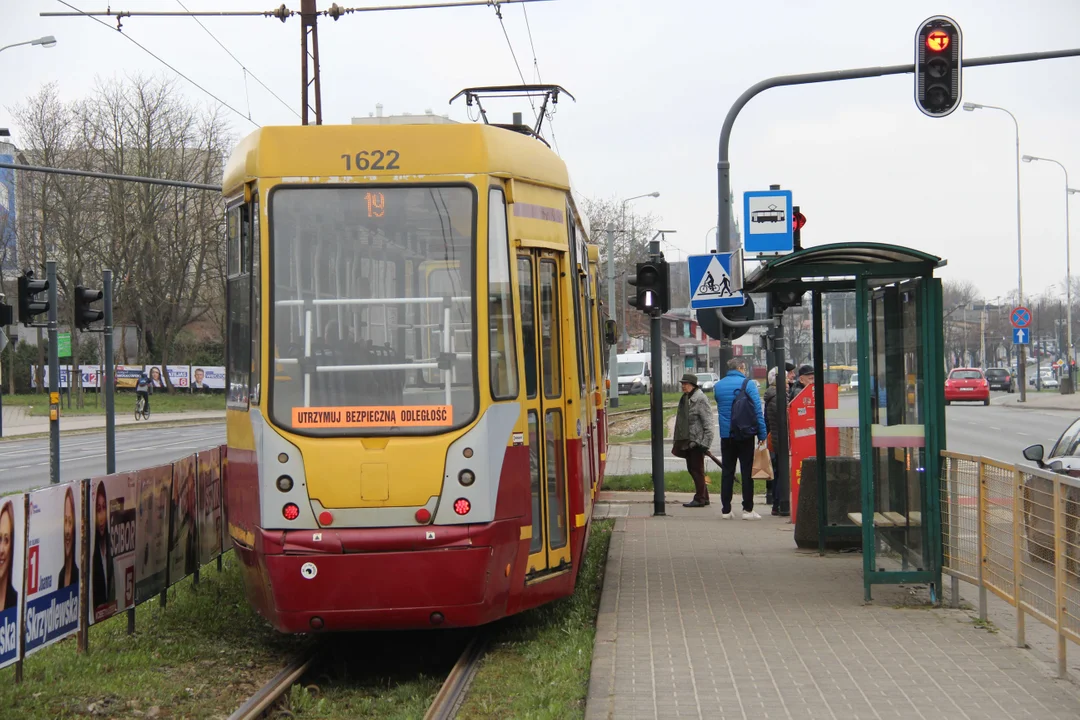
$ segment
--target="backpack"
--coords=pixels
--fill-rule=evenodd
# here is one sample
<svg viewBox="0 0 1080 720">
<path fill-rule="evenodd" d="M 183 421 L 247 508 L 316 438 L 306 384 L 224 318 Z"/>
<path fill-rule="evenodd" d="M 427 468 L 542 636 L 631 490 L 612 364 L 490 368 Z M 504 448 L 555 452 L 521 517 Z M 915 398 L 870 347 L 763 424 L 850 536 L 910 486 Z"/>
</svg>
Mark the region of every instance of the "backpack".
<svg viewBox="0 0 1080 720">
<path fill-rule="evenodd" d="M 755 437 L 758 431 L 757 413 L 753 401 L 745 391 L 750 379 L 746 378 L 740 390 L 736 392 L 732 403 L 729 433 L 731 439 L 742 440 Z"/>
</svg>

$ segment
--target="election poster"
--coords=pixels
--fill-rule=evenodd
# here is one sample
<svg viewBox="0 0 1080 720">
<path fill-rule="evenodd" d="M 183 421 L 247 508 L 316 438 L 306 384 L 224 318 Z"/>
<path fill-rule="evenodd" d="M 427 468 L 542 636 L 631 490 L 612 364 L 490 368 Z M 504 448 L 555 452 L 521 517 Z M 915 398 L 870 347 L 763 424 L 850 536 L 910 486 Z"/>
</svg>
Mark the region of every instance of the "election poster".
<svg viewBox="0 0 1080 720">
<path fill-rule="evenodd" d="M 92 529 L 90 539 L 90 618 L 92 625 L 122 611 L 135 605 L 135 556 L 138 495 L 136 473 L 121 473 L 91 480 L 90 503 Z"/>
<path fill-rule="evenodd" d="M 191 375 L 190 386 L 192 392 L 205 392 L 215 390 L 225 390 L 225 367 L 197 366 L 191 366 Z"/>
<path fill-rule="evenodd" d="M 146 365 L 143 370 L 148 376 L 152 387 L 154 391 L 166 391 L 167 389 L 163 375 L 163 371 L 161 365 Z"/>
<path fill-rule="evenodd" d="M 222 552 L 222 488 L 220 470 L 220 454 L 218 448 L 208 450 L 198 453 L 198 496 L 199 558 L 200 564 L 206 564 L 210 562 Z"/>
<path fill-rule="evenodd" d="M 101 379 L 103 376 L 102 367 L 91 365 L 80 365 L 81 380 L 82 388 L 92 389 L 96 389 L 100 387 Z"/>
<path fill-rule="evenodd" d="M 186 365 L 168 365 L 165 369 L 170 385 L 177 390 L 188 391 L 190 379 L 190 367 Z"/>
<path fill-rule="evenodd" d="M 143 366 L 139 365 L 117 365 L 115 368 L 115 386 L 119 389 L 133 389 L 137 386 L 138 380 L 143 371 Z"/>
<path fill-rule="evenodd" d="M 80 573 L 82 500 L 81 481 L 41 489 L 29 493 L 28 542 L 26 566 L 26 585 L 24 640 L 25 654 L 29 655 L 80 630 Z"/>
<path fill-rule="evenodd" d="M 164 465 L 140 470 L 137 474 L 138 505 L 136 523 L 135 582 L 135 602 L 140 603 L 160 593 L 166 587 L 168 560 L 167 533 L 169 520 L 169 500 L 172 478 L 172 465 Z"/>
<path fill-rule="evenodd" d="M 174 584 L 195 571 L 198 566 L 198 541 L 196 504 L 197 490 L 197 456 L 193 455 L 177 461 L 173 465 L 173 476 L 169 520 L 169 535 L 168 554 L 169 558 L 168 585 Z"/>
<path fill-rule="evenodd" d="M 19 660 L 19 642 L 21 617 L 20 602 L 23 591 L 23 571 L 25 556 L 25 496 L 21 494 L 0 498 L 0 669 Z"/>
</svg>

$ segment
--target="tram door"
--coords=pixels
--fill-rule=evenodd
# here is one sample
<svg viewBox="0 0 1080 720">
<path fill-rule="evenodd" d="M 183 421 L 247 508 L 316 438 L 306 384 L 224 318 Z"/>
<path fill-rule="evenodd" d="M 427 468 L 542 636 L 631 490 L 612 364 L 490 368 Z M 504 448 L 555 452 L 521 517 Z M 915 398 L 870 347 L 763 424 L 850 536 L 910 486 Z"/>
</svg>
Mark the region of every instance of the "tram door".
<svg viewBox="0 0 1080 720">
<path fill-rule="evenodd" d="M 567 259 L 565 253 L 532 251 L 517 258 L 526 395 L 524 404 L 527 415 L 528 442 L 530 458 L 532 522 L 528 573 L 533 574 L 569 566 L 570 557 L 564 423 L 564 400 L 567 390 L 563 385 L 562 350 L 565 339 L 562 332 L 566 309 L 560 289 Z"/>
</svg>

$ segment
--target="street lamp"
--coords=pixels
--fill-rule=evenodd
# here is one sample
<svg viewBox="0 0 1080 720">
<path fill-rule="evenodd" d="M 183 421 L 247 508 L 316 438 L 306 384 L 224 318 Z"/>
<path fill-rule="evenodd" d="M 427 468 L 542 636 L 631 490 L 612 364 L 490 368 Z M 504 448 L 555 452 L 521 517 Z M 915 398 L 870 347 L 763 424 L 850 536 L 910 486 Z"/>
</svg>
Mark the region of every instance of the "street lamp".
<svg viewBox="0 0 1080 720">
<path fill-rule="evenodd" d="M 1021 159 L 1027 163 L 1034 161 L 1046 161 L 1057 165 L 1063 170 L 1065 177 L 1066 201 L 1065 207 L 1066 231 L 1066 270 L 1067 292 L 1066 320 L 1067 326 L 1067 343 L 1066 360 L 1071 387 L 1074 381 L 1072 369 L 1073 352 L 1072 343 L 1071 298 L 1071 256 L 1069 224 L 1069 196 L 1072 192 L 1069 187 L 1068 173 L 1064 165 L 1053 159 L 1037 156 L 1025 155 Z"/>
<path fill-rule="evenodd" d="M 618 317 L 618 310 L 615 299 L 614 243 L 613 236 L 608 241 L 608 297 L 610 310 L 612 317 Z M 617 345 L 613 344 L 609 350 L 609 393 L 610 407 L 618 407 Z M 647 197 L 658 198 L 660 194 L 657 190 L 653 192 L 628 198 L 621 202 L 621 218 L 620 223 L 624 225 L 626 204 L 630 201 Z M 625 321 L 626 316 L 624 307 L 623 311 L 622 336 L 626 338 Z"/>
<path fill-rule="evenodd" d="M 718 226 L 715 226 L 708 231 L 707 232 L 705 237 L 706 241 L 706 252 L 710 252 L 709 236 L 714 230 L 718 230 Z"/>
<path fill-rule="evenodd" d="M 46 48 L 50 48 L 55 46 L 57 42 L 54 36 L 48 35 L 33 40 L 16 43 L 1 47 L 0 48 L 0 52 L 9 48 L 27 45 L 39 45 Z"/>
<path fill-rule="evenodd" d="M 1007 113 L 1014 122 L 1016 143 L 1016 213 L 1017 235 L 1018 281 L 1018 305 L 1023 307 L 1024 301 L 1022 275 L 1022 243 L 1021 220 L 1020 169 L 1020 144 L 1018 123 L 1014 115 L 1005 108 L 969 102 L 964 102 L 963 111 L 971 112 L 977 109 L 988 109 L 997 110 Z M 1020 383 L 1020 402 L 1026 402 L 1026 346 L 1022 344 L 1019 347 L 1018 371 Z"/>
</svg>

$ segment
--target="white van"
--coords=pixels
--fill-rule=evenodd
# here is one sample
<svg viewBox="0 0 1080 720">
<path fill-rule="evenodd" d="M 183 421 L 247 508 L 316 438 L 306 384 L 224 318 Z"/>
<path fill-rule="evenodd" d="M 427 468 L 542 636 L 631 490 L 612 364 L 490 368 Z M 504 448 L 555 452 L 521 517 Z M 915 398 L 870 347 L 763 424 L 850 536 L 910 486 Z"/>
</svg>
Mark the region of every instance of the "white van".
<svg viewBox="0 0 1080 720">
<path fill-rule="evenodd" d="M 651 387 L 651 353 L 630 353 L 617 355 L 618 394 L 622 395 L 627 394 L 648 394 Z"/>
</svg>

